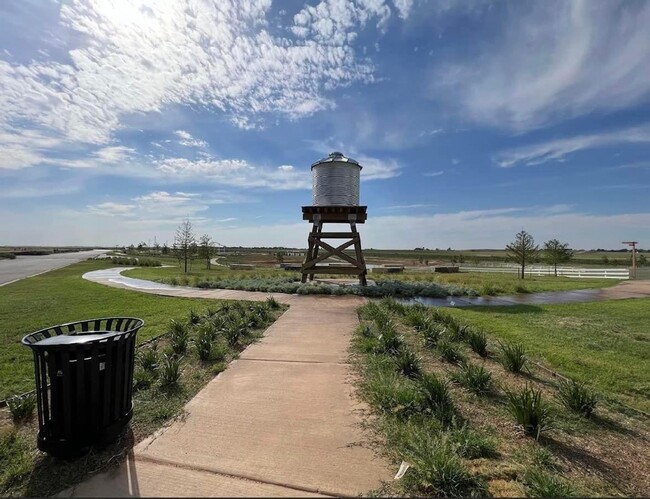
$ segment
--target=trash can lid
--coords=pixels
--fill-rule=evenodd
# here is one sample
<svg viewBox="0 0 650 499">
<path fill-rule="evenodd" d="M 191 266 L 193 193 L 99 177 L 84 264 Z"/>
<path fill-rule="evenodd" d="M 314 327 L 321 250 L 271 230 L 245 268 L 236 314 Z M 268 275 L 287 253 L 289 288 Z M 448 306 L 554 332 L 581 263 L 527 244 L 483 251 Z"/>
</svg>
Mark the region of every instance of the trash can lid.
<svg viewBox="0 0 650 499">
<path fill-rule="evenodd" d="M 121 335 L 124 333 L 111 331 L 88 331 L 83 334 L 67 335 L 61 335 L 49 337 L 38 341 L 28 346 L 42 347 L 60 345 L 73 345 L 90 343 L 90 342 L 98 340 L 105 339 L 115 336 Z"/>
</svg>

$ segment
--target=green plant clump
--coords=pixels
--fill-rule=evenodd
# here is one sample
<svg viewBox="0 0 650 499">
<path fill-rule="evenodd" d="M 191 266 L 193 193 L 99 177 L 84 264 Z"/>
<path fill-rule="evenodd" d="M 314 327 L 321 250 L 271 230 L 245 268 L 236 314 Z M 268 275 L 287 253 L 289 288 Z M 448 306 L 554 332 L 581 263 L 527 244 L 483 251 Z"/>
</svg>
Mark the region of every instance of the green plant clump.
<svg viewBox="0 0 650 499">
<path fill-rule="evenodd" d="M 542 498 L 555 497 L 572 497 L 576 496 L 576 491 L 568 483 L 555 473 L 551 473 L 540 469 L 532 469 L 527 472 L 524 477 L 524 484 L 526 488 L 527 495 L 530 497 L 538 497 Z"/>
<path fill-rule="evenodd" d="M 508 402 L 507 406 L 508 410 L 527 435 L 533 436 L 537 440 L 542 432 L 548 430 L 550 425 L 550 413 L 548 407 L 542 400 L 541 390 L 536 390 L 527 385 L 524 389 L 518 392 L 514 392 L 506 391 L 507 398 Z"/>
<path fill-rule="evenodd" d="M 21 396 L 14 396 L 7 399 L 7 405 L 9 408 L 13 421 L 17 423 L 22 422 L 30 418 L 34 413 L 36 406 L 36 394 L 31 393 Z"/>
<path fill-rule="evenodd" d="M 509 371 L 515 373 L 520 373 L 527 363 L 527 357 L 523 345 L 519 343 L 500 343 L 501 353 L 500 360 L 503 366 Z"/>
<path fill-rule="evenodd" d="M 484 358 L 488 357 L 487 342 L 487 337 L 485 332 L 481 331 L 471 330 L 467 336 L 467 341 L 472 350 L 480 356 Z"/>
<path fill-rule="evenodd" d="M 170 323 L 170 339 L 172 351 L 178 355 L 184 354 L 186 352 L 189 340 L 189 333 L 187 325 L 181 321 L 172 320 Z"/>
<path fill-rule="evenodd" d="M 558 398 L 565 407 L 571 410 L 581 414 L 587 418 L 591 416 L 598 402 L 598 398 L 597 394 L 583 383 L 580 383 L 573 380 L 568 380 L 560 383 L 558 390 Z"/>
<path fill-rule="evenodd" d="M 420 376 L 422 372 L 421 362 L 421 358 L 407 348 L 403 348 L 394 358 L 398 371 L 409 378 L 416 378 Z"/>
<path fill-rule="evenodd" d="M 160 369 L 160 383 L 163 388 L 168 388 L 176 385 L 180 379 L 181 373 L 181 368 L 180 359 L 172 355 L 163 354 Z"/>
<path fill-rule="evenodd" d="M 15 429 L 0 429 L 0 495 L 4 496 L 23 481 L 32 471 L 32 458 L 29 451 L 29 445 L 19 434 Z"/>
<path fill-rule="evenodd" d="M 453 364 L 457 364 L 462 363 L 465 359 L 459 347 L 455 344 L 448 341 L 440 341 L 437 347 L 440 355 L 442 359 L 448 362 Z"/>
<path fill-rule="evenodd" d="M 477 395 L 484 395 L 491 391 L 492 387 L 492 374 L 482 366 L 478 366 L 467 362 L 462 364 L 460 370 L 456 372 L 452 375 L 452 379 L 471 392 Z"/>
<path fill-rule="evenodd" d="M 425 411 L 430 412 L 445 424 L 450 424 L 455 414 L 455 408 L 448 383 L 432 373 L 424 373 L 419 381 L 418 386 L 422 395 L 422 404 Z"/>
</svg>

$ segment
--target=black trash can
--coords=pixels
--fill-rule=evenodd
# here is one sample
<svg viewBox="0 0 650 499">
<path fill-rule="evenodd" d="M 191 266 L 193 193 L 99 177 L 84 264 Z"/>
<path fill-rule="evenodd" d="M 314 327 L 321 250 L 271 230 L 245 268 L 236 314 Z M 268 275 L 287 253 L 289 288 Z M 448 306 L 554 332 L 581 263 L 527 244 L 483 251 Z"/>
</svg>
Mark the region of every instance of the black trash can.
<svg viewBox="0 0 650 499">
<path fill-rule="evenodd" d="M 143 320 L 129 317 L 94 319 L 59 325 L 38 331 L 24 337 L 21 343 L 33 349 L 39 422 L 38 448 L 56 457 L 67 457 L 81 454 L 94 445 L 102 445 L 117 439 L 133 416 L 132 387 L 136 333 L 144 324 Z"/>
</svg>

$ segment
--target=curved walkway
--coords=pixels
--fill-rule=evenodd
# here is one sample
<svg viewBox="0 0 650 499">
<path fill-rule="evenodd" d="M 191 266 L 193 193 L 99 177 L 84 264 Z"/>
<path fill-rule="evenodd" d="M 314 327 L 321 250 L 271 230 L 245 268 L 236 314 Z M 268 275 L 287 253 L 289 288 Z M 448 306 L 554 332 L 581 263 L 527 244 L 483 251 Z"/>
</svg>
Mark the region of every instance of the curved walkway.
<svg viewBox="0 0 650 499">
<path fill-rule="evenodd" d="M 358 323 L 356 308 L 365 301 L 358 297 L 301 296 L 276 294 L 276 300 L 292 305 L 266 332 L 262 340 L 250 346 L 222 373 L 207 384 L 185 407 L 186 415 L 137 445 L 130 456 L 118 469 L 97 475 L 62 494 L 66 496 L 167 496 L 211 497 L 216 496 L 354 496 L 376 489 L 396 472 L 368 446 L 368 437 L 361 428 L 364 407 L 355 396 L 347 350 L 352 332 Z M 270 294 L 220 290 L 201 290 L 163 285 L 118 276 L 123 269 L 87 273 L 85 279 L 112 286 L 171 296 L 222 299 L 265 300 Z"/>
</svg>

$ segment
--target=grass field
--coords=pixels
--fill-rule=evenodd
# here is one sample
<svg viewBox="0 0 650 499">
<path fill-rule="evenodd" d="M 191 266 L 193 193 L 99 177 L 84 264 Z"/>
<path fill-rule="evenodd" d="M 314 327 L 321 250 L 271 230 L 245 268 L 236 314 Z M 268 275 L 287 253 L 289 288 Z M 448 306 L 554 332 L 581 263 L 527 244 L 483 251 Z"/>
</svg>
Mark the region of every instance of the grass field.
<svg viewBox="0 0 650 499">
<path fill-rule="evenodd" d="M 566 376 L 590 383 L 610 399 L 619 400 L 631 406 L 650 413 L 650 317 L 650 299 L 631 299 L 603 302 L 536 306 L 482 307 L 450 311 L 471 324 L 481 328 L 496 338 L 506 341 L 516 341 L 522 343 L 530 353 L 544 364 Z"/>
<path fill-rule="evenodd" d="M 369 274 L 369 278 L 379 281 L 383 280 L 416 281 L 420 282 L 425 281 L 459 285 L 471 288 L 483 295 L 491 295 L 553 291 L 559 291 L 594 288 L 601 288 L 615 285 L 621 281 L 610 279 L 574 279 L 563 277 L 531 277 L 524 280 L 518 279 L 516 275 L 492 273 L 470 273 L 448 274 L 420 272 L 407 272 L 402 274 Z M 168 280 L 174 278 L 180 283 L 192 285 L 195 280 L 208 278 L 217 279 L 231 279 L 285 277 L 293 277 L 298 278 L 300 274 L 270 267 L 260 267 L 250 270 L 231 270 L 222 266 L 213 266 L 211 270 L 206 270 L 204 265 L 195 263 L 191 272 L 184 274 L 175 262 L 167 261 L 166 265 L 175 265 L 171 267 L 153 267 L 141 268 L 125 271 L 123 275 L 151 280 Z"/>
<path fill-rule="evenodd" d="M 26 334 L 51 325 L 91 318 L 114 316 L 134 316 L 144 319 L 145 325 L 138 335 L 138 340 L 143 341 L 162 333 L 171 319 L 186 316 L 191 308 L 198 310 L 207 307 L 208 300 L 187 299 L 149 295 L 122 289 L 111 288 L 81 279 L 82 274 L 89 271 L 110 267 L 112 265 L 99 261 L 87 261 L 0 287 L 0 343 L 3 347 L 0 351 L 0 399 L 32 389 L 34 384 L 31 351 L 20 344 L 20 340 Z"/>
</svg>

